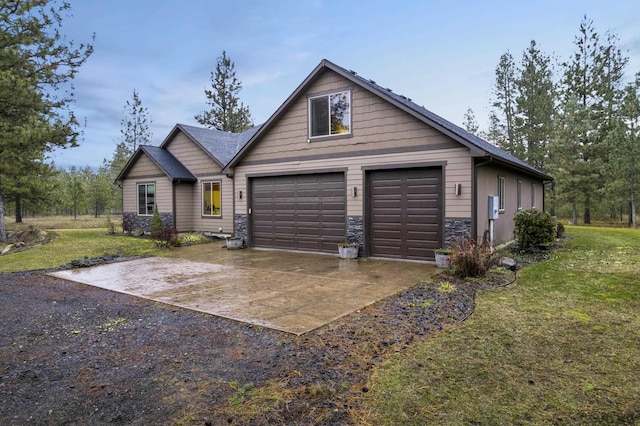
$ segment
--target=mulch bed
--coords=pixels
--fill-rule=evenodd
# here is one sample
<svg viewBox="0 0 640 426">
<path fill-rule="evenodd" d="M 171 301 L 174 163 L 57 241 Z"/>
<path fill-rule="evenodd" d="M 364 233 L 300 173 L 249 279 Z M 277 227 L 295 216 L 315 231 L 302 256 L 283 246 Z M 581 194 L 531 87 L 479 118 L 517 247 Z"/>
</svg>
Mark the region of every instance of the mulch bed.
<svg viewBox="0 0 640 426">
<path fill-rule="evenodd" d="M 482 288 L 507 285 L 515 280 L 514 272 L 492 274 L 482 281 L 466 282 L 443 275 L 436 283 L 420 284 L 302 336 L 296 336 L 58 279 L 37 273 L 0 274 L 0 406 L 0 424 L 194 424 L 207 425 L 230 424 L 351 424 L 373 368 L 392 354 L 405 351 L 408 347 L 466 319 L 473 312 L 475 293 Z"/>
</svg>

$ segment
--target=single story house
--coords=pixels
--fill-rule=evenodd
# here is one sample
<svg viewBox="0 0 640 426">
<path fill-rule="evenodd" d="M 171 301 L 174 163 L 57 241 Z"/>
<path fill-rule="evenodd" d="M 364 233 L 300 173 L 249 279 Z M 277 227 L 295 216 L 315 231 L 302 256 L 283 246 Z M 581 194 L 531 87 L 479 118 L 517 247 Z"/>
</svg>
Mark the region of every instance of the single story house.
<svg viewBox="0 0 640 426">
<path fill-rule="evenodd" d="M 498 219 L 494 221 L 494 242 L 504 242 L 513 239 L 513 217 L 519 209 L 544 208 L 544 185 L 551 177 L 396 93 L 324 59 L 263 125 L 237 136 L 178 124 L 159 148 L 142 147 L 117 179 L 123 187 L 125 217 L 134 222 L 149 214 L 155 201 L 162 212 L 173 214 L 173 222 L 179 230 L 218 231 L 217 224 L 243 238 L 247 246 L 254 247 L 334 253 L 338 243 L 346 241 L 361 243 L 361 255 L 418 260 L 433 260 L 434 251 L 458 236 L 467 235 L 482 238 L 489 229 L 489 195 L 499 195 Z M 218 221 L 208 220 L 217 216 L 207 215 L 206 184 L 219 182 L 222 208 Z M 148 183 L 158 184 L 154 198 L 149 199 Z"/>
<path fill-rule="evenodd" d="M 192 126 L 177 124 L 159 147 L 143 145 L 138 148 L 116 179 L 123 191 L 123 225 L 125 232 L 137 229 L 148 231 L 155 204 L 165 224 L 180 231 L 208 231 L 231 234 L 233 232 L 234 194 L 233 180 L 221 170 L 260 127 L 255 127 L 245 132 L 237 134 Z"/>
</svg>

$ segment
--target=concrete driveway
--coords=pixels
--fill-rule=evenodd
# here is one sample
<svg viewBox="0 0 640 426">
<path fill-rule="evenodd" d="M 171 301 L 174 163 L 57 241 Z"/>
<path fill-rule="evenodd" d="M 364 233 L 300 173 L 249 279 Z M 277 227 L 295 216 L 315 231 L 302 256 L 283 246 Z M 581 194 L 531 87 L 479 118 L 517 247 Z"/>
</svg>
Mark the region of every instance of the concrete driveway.
<svg viewBox="0 0 640 426">
<path fill-rule="evenodd" d="M 167 258 L 146 258 L 79 269 L 54 272 L 52 276 L 137 296 L 164 303 L 300 335 L 391 295 L 431 277 L 438 269 L 430 264 L 370 259 L 344 260 L 327 255 L 249 249 L 243 250 L 225 250 L 220 242 L 177 249 Z"/>
</svg>

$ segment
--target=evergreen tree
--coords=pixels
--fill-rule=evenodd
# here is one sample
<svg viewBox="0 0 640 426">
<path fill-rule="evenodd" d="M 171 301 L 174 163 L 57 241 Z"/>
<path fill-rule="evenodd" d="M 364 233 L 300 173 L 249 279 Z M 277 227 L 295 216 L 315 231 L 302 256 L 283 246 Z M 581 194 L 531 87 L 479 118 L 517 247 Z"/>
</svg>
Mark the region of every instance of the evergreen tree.
<svg viewBox="0 0 640 426">
<path fill-rule="evenodd" d="M 579 33 L 574 40 L 575 48 L 572 59 L 564 64 L 563 95 L 564 99 L 575 98 L 581 107 L 582 120 L 590 122 L 593 127 L 585 129 L 578 135 L 580 160 L 585 163 L 579 185 L 570 190 L 582 192 L 584 207 L 584 224 L 591 224 L 591 207 L 597 195 L 603 192 L 610 169 L 607 164 L 608 141 L 612 136 L 607 134 L 612 131 L 613 115 L 618 90 L 626 62 L 615 45 L 616 37 L 608 36 L 606 45 L 601 45 L 600 38 L 594 27 L 593 22 L 585 16 L 580 24 Z"/>
<path fill-rule="evenodd" d="M 76 46 L 60 34 L 63 15 L 67 14 L 70 7 L 67 3 L 24 1 L 0 0 L 0 106 L 0 183 L 0 241 L 6 241 L 6 231 L 4 217 L 4 205 L 5 185 L 10 185 L 25 173 L 37 168 L 43 161 L 47 152 L 56 147 L 61 148 L 75 145 L 78 134 L 76 130 L 78 122 L 68 108 L 73 98 L 67 84 L 73 79 L 79 68 L 92 52 L 92 47 L 87 45 Z"/>
<path fill-rule="evenodd" d="M 493 91 L 493 98 L 489 132 L 488 135 L 497 146 L 519 158 L 524 158 L 525 154 L 525 150 L 521 141 L 516 136 L 515 130 L 516 110 L 516 102 L 517 90 L 515 78 L 516 67 L 512 56 L 509 52 L 505 52 L 500 58 L 499 64 L 496 68 L 496 79 Z"/>
<path fill-rule="evenodd" d="M 122 141 L 129 151 L 130 155 L 134 153 L 140 145 L 148 144 L 151 142 L 152 134 L 149 129 L 149 126 L 152 122 L 148 112 L 148 108 L 144 107 L 137 91 L 134 88 L 131 101 L 127 100 L 124 109 L 124 117 L 121 122 L 121 129 Z"/>
<path fill-rule="evenodd" d="M 236 78 L 235 67 L 234 63 L 226 56 L 226 52 L 222 51 L 222 56 L 218 58 L 215 73 L 211 71 L 211 89 L 205 89 L 205 95 L 210 109 L 195 116 L 195 118 L 199 123 L 211 128 L 223 131 L 238 133 L 246 130 L 254 126 L 248 106 L 246 106 L 239 100 L 238 95 L 242 88 L 242 83 Z"/>
<path fill-rule="evenodd" d="M 554 86 L 550 58 L 542 53 L 537 47 L 535 40 L 531 40 L 529 48 L 524 51 L 520 68 L 518 69 L 515 83 L 516 89 L 516 107 L 517 115 L 515 121 L 515 131 L 518 139 L 523 141 L 526 155 L 523 159 L 540 170 L 546 170 L 546 160 L 548 156 L 548 150 L 547 145 L 553 134 L 553 121 L 555 114 L 556 91 Z"/>
<path fill-rule="evenodd" d="M 479 125 L 477 121 L 474 113 L 472 109 L 468 108 L 466 112 L 465 112 L 463 125 L 468 132 L 478 136 L 479 133 Z"/>
</svg>

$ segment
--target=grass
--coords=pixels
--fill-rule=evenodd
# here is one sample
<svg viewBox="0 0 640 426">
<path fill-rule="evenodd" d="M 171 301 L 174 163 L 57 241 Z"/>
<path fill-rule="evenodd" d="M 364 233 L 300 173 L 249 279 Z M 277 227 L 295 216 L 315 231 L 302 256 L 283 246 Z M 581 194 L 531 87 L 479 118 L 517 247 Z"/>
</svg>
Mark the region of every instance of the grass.
<svg viewBox="0 0 640 426">
<path fill-rule="evenodd" d="M 478 293 L 476 311 L 468 321 L 454 329 L 440 335 L 385 363 L 372 377 L 362 413 L 367 413 L 370 424 L 390 425 L 455 424 L 640 424 L 640 358 L 637 351 L 640 338 L 640 232 L 626 229 L 608 229 L 592 227 L 567 227 L 567 233 L 573 239 L 549 261 L 521 270 L 516 285 Z"/>
<path fill-rule="evenodd" d="M 17 227 L 15 223 L 7 223 L 7 229 L 14 230 L 31 225 L 41 229 L 48 229 L 50 234 L 55 234 L 54 240 L 41 246 L 24 251 L 6 255 L 0 257 L 0 272 L 13 272 L 54 268 L 73 260 L 117 254 L 123 256 L 166 255 L 166 250 L 158 249 L 151 240 L 118 235 L 107 235 L 106 217 L 96 219 L 85 216 L 75 220 L 71 218 L 52 217 L 33 219 L 25 219 L 25 223 Z M 79 225 L 80 229 L 69 229 Z"/>
</svg>

